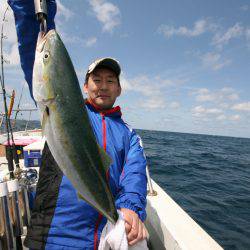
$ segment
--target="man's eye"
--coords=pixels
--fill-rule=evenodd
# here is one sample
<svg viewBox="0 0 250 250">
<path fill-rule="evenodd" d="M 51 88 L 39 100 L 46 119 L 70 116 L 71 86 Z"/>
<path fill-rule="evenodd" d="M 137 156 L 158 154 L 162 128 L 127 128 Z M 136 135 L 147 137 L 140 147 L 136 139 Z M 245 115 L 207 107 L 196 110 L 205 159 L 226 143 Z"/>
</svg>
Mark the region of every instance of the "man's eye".
<svg viewBox="0 0 250 250">
<path fill-rule="evenodd" d="M 108 80 L 108 83 L 113 83 L 113 80 Z"/>
<path fill-rule="evenodd" d="M 100 81 L 100 79 L 94 79 L 94 83 L 95 82 L 99 83 Z"/>
</svg>

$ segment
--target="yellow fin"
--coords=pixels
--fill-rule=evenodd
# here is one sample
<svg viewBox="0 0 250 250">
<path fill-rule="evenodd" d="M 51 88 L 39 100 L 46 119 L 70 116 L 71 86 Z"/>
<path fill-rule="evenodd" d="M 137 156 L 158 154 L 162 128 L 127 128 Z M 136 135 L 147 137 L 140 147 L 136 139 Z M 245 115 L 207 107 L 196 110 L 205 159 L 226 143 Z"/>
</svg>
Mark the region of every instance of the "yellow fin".
<svg viewBox="0 0 250 250">
<path fill-rule="evenodd" d="M 102 160 L 105 171 L 106 172 L 107 172 L 109 168 L 112 163 L 112 160 L 109 155 L 105 152 L 103 148 L 98 145 L 99 152 L 101 157 L 101 161 Z"/>
<path fill-rule="evenodd" d="M 83 200 L 87 202 L 87 201 L 79 192 L 77 193 L 78 199 L 79 199 Z"/>
<path fill-rule="evenodd" d="M 42 124 L 41 123 L 42 131 L 42 136 L 44 136 L 44 134 L 46 123 L 49 117 L 49 110 L 47 106 L 46 107 L 43 113 Z"/>
</svg>

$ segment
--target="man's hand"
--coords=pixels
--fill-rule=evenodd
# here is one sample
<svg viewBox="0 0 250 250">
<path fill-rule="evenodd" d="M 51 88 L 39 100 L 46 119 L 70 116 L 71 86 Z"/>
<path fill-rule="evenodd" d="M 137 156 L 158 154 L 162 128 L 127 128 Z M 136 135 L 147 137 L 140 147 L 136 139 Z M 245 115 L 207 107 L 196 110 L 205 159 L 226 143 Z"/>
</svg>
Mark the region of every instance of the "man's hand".
<svg viewBox="0 0 250 250">
<path fill-rule="evenodd" d="M 131 246 L 140 241 L 143 239 L 147 238 L 148 234 L 148 233 L 143 223 L 139 218 L 137 214 L 133 211 L 129 209 L 125 208 L 122 208 L 120 209 L 123 214 L 123 215 L 125 222 L 125 228 L 129 245 Z"/>
</svg>

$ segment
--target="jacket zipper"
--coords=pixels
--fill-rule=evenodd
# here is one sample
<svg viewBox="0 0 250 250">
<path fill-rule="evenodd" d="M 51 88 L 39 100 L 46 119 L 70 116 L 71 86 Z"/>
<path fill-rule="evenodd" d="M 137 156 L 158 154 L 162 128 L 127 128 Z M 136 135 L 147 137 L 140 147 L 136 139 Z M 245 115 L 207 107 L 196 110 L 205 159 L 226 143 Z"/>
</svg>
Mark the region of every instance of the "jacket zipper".
<svg viewBox="0 0 250 250">
<path fill-rule="evenodd" d="M 103 215 L 99 213 L 98 216 L 95 226 L 94 237 L 94 250 L 97 250 L 98 236 L 98 228 L 102 220 L 103 216 Z M 102 112 L 101 114 L 102 120 L 102 132 L 103 146 L 105 153 L 106 151 L 106 125 L 105 116 Z M 109 171 L 107 171 L 106 173 L 107 181 L 109 178 Z"/>
<path fill-rule="evenodd" d="M 106 126 L 105 115 L 103 114 L 101 114 L 102 118 L 102 126 L 103 140 L 103 147 L 106 153 Z"/>
</svg>

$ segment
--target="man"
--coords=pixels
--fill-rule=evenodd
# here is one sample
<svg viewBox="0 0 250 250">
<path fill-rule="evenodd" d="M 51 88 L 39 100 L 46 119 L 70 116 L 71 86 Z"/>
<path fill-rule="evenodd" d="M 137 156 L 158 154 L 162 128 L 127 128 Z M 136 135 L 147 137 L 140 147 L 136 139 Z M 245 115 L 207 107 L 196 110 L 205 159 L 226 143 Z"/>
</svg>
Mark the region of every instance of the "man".
<svg viewBox="0 0 250 250">
<path fill-rule="evenodd" d="M 119 97 L 121 93 L 121 88 L 120 84 L 119 77 L 121 71 L 119 63 L 115 60 L 111 58 L 103 58 L 98 60 L 97 60 L 90 65 L 87 73 L 84 86 L 84 91 L 88 97 L 88 101 L 105 118 L 105 114 L 111 111 L 117 97 Z M 128 236 L 128 242 L 132 245 L 142 239 L 146 237 L 146 231 L 141 220 L 136 212 L 137 210 L 134 208 L 133 210 L 121 207 L 121 205 L 119 205 L 124 216 L 126 223 L 126 228 Z M 145 171 L 146 164 L 143 159 L 145 155 L 141 154 L 139 156 L 144 163 L 141 163 L 141 171 Z M 144 196 L 146 191 L 146 183 L 144 182 L 141 186 L 141 188 L 144 188 Z M 145 173 L 143 173 L 141 180 L 145 182 Z M 137 143 L 140 143 L 140 139 L 137 135 Z M 137 150 L 141 150 L 141 146 L 137 145 Z M 119 117 L 118 122 L 123 122 Z M 127 126 L 124 123 L 124 125 L 127 130 Z M 119 107 L 115 108 L 115 109 L 119 110 Z M 117 201 L 116 204 L 120 204 Z M 104 142 L 105 146 L 107 144 Z M 104 148 L 106 151 L 106 146 Z M 134 191 L 136 192 L 136 188 Z"/>
<path fill-rule="evenodd" d="M 124 217 L 127 236 L 129 245 L 134 245 L 139 241 L 146 237 L 146 230 L 142 222 L 146 217 L 145 209 L 146 203 L 146 161 L 140 141 L 140 139 L 133 130 L 128 127 L 121 118 L 121 112 L 119 107 L 113 107 L 117 98 L 121 93 L 121 88 L 119 78 L 121 70 L 118 62 L 111 58 L 103 58 L 96 61 L 90 65 L 86 75 L 84 86 L 84 91 L 87 95 L 86 107 L 94 133 L 98 142 L 112 159 L 113 161 L 108 171 L 107 176 L 115 201 L 116 208 L 122 211 Z M 105 225 L 107 220 L 93 208 L 85 202 L 78 199 L 76 191 L 68 179 L 61 172 L 49 151 L 47 145 L 45 145 L 34 207 L 31 219 L 31 224 L 25 242 L 26 246 L 35 249 L 97 249 L 102 230 Z"/>
</svg>

